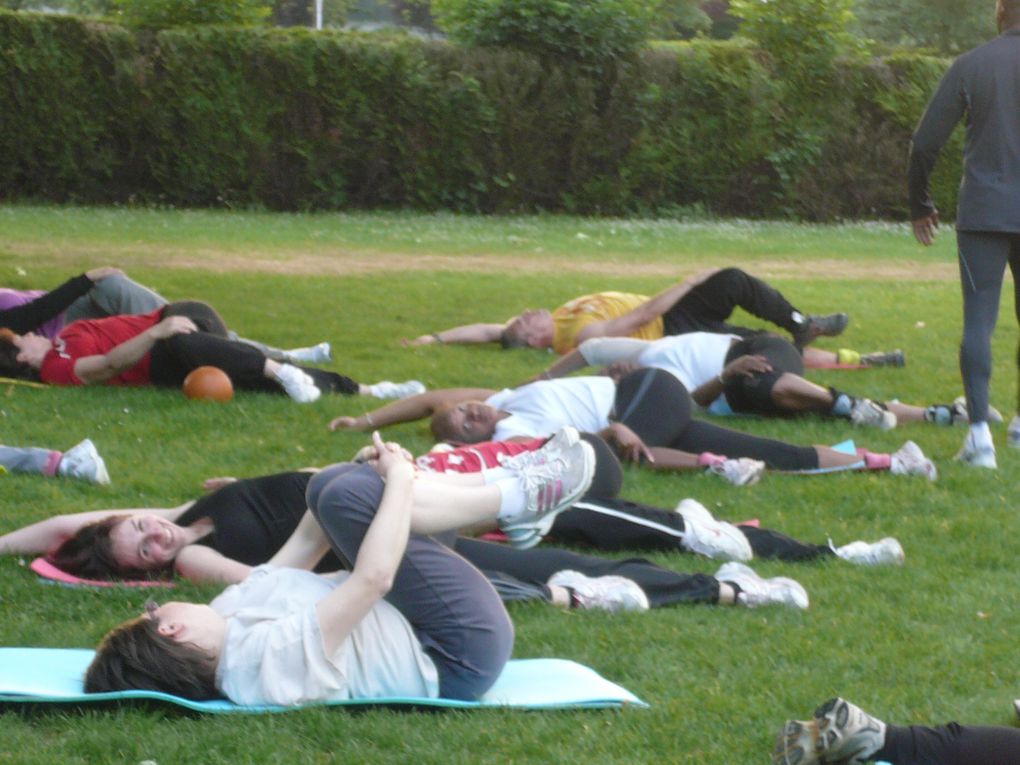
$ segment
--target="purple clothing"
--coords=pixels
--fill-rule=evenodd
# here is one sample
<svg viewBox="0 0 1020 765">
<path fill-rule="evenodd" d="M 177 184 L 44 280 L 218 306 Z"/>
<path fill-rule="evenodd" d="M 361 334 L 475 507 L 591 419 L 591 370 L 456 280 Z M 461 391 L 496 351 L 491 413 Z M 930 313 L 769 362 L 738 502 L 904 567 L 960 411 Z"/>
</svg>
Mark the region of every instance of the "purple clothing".
<svg viewBox="0 0 1020 765">
<path fill-rule="evenodd" d="M 17 290 L 6 288 L 0 288 L 0 313 L 29 303 L 46 294 L 44 290 Z M 53 340 L 64 326 L 64 313 L 62 312 L 38 326 L 33 330 L 38 334 Z"/>
</svg>

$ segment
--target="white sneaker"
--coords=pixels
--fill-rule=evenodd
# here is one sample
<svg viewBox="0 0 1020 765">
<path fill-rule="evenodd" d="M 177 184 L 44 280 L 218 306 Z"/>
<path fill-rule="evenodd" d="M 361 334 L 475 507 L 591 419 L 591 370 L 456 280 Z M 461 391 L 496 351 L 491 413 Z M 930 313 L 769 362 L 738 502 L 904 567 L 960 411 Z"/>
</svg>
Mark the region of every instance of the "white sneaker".
<svg viewBox="0 0 1020 765">
<path fill-rule="evenodd" d="M 766 468 L 765 462 L 748 458 L 740 458 L 738 459 L 727 459 L 722 462 L 711 465 L 708 471 L 723 478 L 735 486 L 749 486 L 758 482 Z"/>
<path fill-rule="evenodd" d="M 537 465 L 543 465 L 551 460 L 561 458 L 563 454 L 576 445 L 580 440 L 579 432 L 573 426 L 563 426 L 538 449 L 521 452 L 515 455 L 499 454 L 496 459 L 502 467 L 514 470 L 522 470 Z"/>
<path fill-rule="evenodd" d="M 953 401 L 952 409 L 957 418 L 953 420 L 953 424 L 961 423 L 959 424 L 969 423 L 969 418 L 965 395 L 961 395 Z M 987 421 L 992 424 L 999 424 L 1005 421 L 1002 415 L 994 406 L 988 405 Z"/>
<path fill-rule="evenodd" d="M 377 398 L 386 399 L 401 399 L 420 394 L 426 392 L 426 386 L 421 382 L 417 380 L 409 380 L 404 382 L 396 383 L 386 380 L 369 386 L 371 395 Z"/>
<path fill-rule="evenodd" d="M 552 575 L 548 581 L 548 585 L 570 588 L 574 593 L 580 608 L 605 610 L 610 612 L 629 611 L 647 611 L 651 607 L 646 594 L 637 583 L 630 579 L 621 576 L 611 575 L 596 577 L 589 577 L 580 572 L 572 570 L 563 570 Z"/>
<path fill-rule="evenodd" d="M 291 349 L 285 351 L 284 354 L 288 360 L 298 363 L 327 363 L 333 360 L 330 342 L 322 342 L 314 346 Z"/>
<path fill-rule="evenodd" d="M 772 758 L 774 765 L 824 765 L 828 763 L 850 765 L 870 762 L 873 755 L 885 745 L 886 723 L 867 714 L 855 705 L 840 698 L 832 698 L 815 710 L 813 719 L 809 721 L 787 721 L 773 751 Z"/>
<path fill-rule="evenodd" d="M 83 441 L 64 452 L 58 466 L 57 473 L 62 476 L 90 481 L 97 484 L 106 485 L 110 483 L 110 478 L 104 461 L 90 439 L 84 439 Z"/>
<path fill-rule="evenodd" d="M 1008 427 L 1007 434 L 1007 443 L 1009 447 L 1016 448 L 1020 448 L 1020 414 L 1013 417 Z"/>
<path fill-rule="evenodd" d="M 804 587 L 794 580 L 783 577 L 764 579 L 745 564 L 737 562 L 730 562 L 723 565 L 714 576 L 717 580 L 737 585 L 740 589 L 737 602 L 749 608 L 771 605 L 785 605 L 801 609 L 807 609 L 809 605 L 808 595 Z"/>
<path fill-rule="evenodd" d="M 830 547 L 838 557 L 853 564 L 866 566 L 889 565 L 902 565 L 905 559 L 905 554 L 901 545 L 895 538 L 888 537 L 873 543 L 855 541 L 839 547 L 834 547 L 830 540 Z"/>
<path fill-rule="evenodd" d="M 968 432 L 961 450 L 957 454 L 955 458 L 956 460 L 972 466 L 990 469 L 997 469 L 996 451 L 993 445 L 979 447 L 974 440 L 972 433 Z"/>
<path fill-rule="evenodd" d="M 593 448 L 586 442 L 580 440 L 564 449 L 562 443 L 549 442 L 536 452 L 545 452 L 545 461 L 530 461 L 523 467 L 515 467 L 512 462 L 503 466 L 517 470 L 527 501 L 523 509 L 499 518 L 499 524 L 512 546 L 522 549 L 527 549 L 538 544 L 551 527 L 557 514 L 571 505 L 590 487 L 594 475 L 595 455 Z"/>
<path fill-rule="evenodd" d="M 894 475 L 923 475 L 931 481 L 935 481 L 938 475 L 936 467 L 932 461 L 925 456 L 918 445 L 912 441 L 906 441 L 900 449 L 891 455 L 890 472 Z"/>
<path fill-rule="evenodd" d="M 299 368 L 289 364 L 281 364 L 275 374 L 276 378 L 290 398 L 299 403 L 308 403 L 316 401 L 321 396 L 321 392 L 309 375 Z"/>
<path fill-rule="evenodd" d="M 882 430 L 889 430 L 895 428 L 897 424 L 897 419 L 896 415 L 883 406 L 867 398 L 856 398 L 851 409 L 850 418 L 852 424 L 858 426 L 878 427 Z"/>
<path fill-rule="evenodd" d="M 685 530 L 682 537 L 684 547 L 691 551 L 714 559 L 744 561 L 751 560 L 754 554 L 746 537 L 735 525 L 717 520 L 705 507 L 695 500 L 687 498 L 681 501 L 674 511 L 683 517 Z"/>
</svg>

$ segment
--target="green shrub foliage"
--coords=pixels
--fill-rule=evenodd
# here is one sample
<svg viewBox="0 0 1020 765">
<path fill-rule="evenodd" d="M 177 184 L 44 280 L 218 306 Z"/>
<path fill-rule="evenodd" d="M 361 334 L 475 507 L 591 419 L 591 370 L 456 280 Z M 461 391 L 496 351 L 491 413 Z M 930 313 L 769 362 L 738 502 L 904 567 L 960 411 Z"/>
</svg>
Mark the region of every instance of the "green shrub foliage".
<svg viewBox="0 0 1020 765">
<path fill-rule="evenodd" d="M 615 63 L 611 73 L 594 74 L 585 61 L 551 61 L 520 50 L 457 47 L 443 43 L 296 29 L 200 27 L 139 32 L 69 17 L 0 12 L 0 199 L 313 209 L 388 207 L 494 212 L 565 210 L 587 214 L 674 214 L 689 209 L 750 216 L 792 215 L 814 220 L 905 215 L 905 163 L 911 130 L 948 62 L 912 54 L 876 61 L 848 58 L 831 72 L 834 93 L 808 132 L 802 129 L 810 98 L 796 103 L 770 57 L 747 43 L 704 41 L 670 44 Z M 958 135 L 942 157 L 936 178 L 935 199 L 948 218 L 954 206 L 960 150 Z"/>
</svg>

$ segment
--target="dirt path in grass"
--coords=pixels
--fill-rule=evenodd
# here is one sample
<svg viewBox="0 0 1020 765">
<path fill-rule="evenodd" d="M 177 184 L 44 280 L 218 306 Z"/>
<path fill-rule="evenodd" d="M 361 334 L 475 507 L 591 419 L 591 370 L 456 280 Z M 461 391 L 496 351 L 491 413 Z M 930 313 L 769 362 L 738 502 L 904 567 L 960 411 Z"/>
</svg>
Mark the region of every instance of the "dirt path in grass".
<svg viewBox="0 0 1020 765">
<path fill-rule="evenodd" d="M 72 269 L 81 262 L 118 264 L 126 268 L 183 269 L 222 273 L 244 272 L 334 276 L 397 272 L 470 271 L 484 273 L 496 273 L 526 270 L 533 274 L 556 274 L 577 273 L 613 276 L 656 276 L 669 277 L 692 272 L 690 265 L 676 266 L 666 262 L 639 262 L 630 256 L 608 257 L 600 252 L 597 259 L 555 254 L 482 254 L 446 255 L 336 250 L 314 252 L 281 250 L 236 252 L 210 249 L 162 247 L 94 247 L 76 245 L 72 253 L 55 253 L 48 247 L 26 243 L 10 244 L 3 249 L 14 255 L 45 259 L 52 265 L 65 260 Z M 956 264 L 918 260 L 854 261 L 839 259 L 757 259 L 747 261 L 734 257 L 733 262 L 739 263 L 763 278 L 792 278 L 813 280 L 840 279 L 885 281 L 945 281 L 958 279 Z"/>
</svg>

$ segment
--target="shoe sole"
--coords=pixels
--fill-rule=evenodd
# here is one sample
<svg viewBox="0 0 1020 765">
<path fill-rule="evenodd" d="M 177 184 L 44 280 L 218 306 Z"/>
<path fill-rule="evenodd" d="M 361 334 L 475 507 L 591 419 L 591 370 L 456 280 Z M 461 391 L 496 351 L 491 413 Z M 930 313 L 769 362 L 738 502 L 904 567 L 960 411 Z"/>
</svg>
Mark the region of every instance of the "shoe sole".
<svg viewBox="0 0 1020 765">
<path fill-rule="evenodd" d="M 773 765 L 818 765 L 820 761 L 817 754 L 818 743 L 820 736 L 817 724 L 813 721 L 801 721 L 789 720 L 785 725 L 774 747 L 772 758 Z"/>
</svg>

